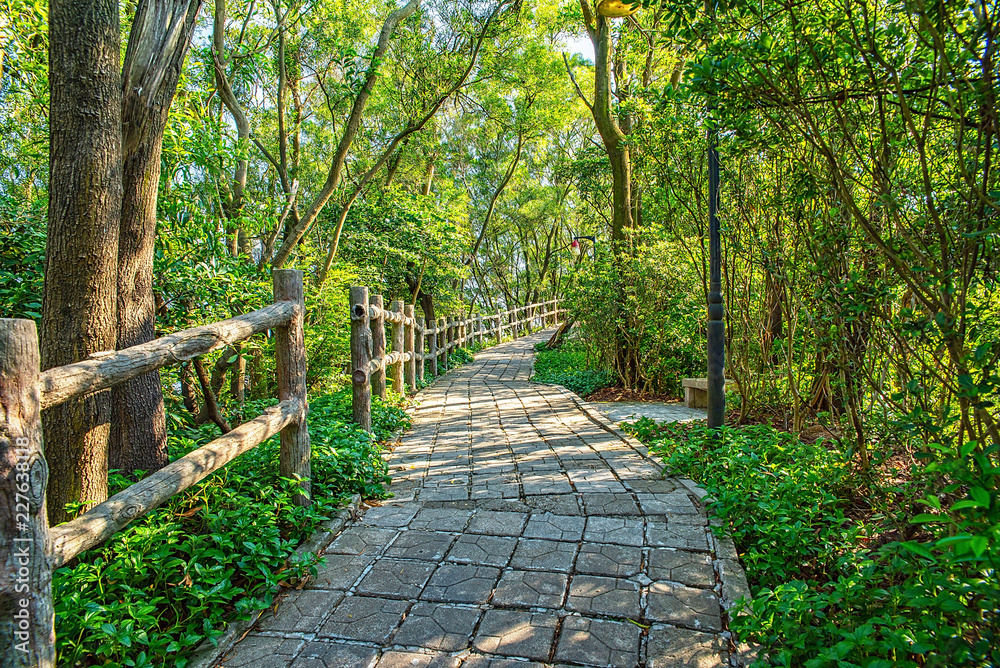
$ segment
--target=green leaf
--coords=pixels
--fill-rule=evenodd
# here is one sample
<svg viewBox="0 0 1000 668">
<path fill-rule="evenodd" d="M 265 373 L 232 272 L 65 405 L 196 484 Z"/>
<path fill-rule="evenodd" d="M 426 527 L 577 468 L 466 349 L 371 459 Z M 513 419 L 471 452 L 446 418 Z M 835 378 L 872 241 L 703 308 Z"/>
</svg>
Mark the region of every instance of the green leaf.
<svg viewBox="0 0 1000 668">
<path fill-rule="evenodd" d="M 987 548 L 989 543 L 987 536 L 978 535 L 971 538 L 970 543 L 971 548 L 976 557 L 981 557 Z"/>
<path fill-rule="evenodd" d="M 935 561 L 936 559 L 929 549 L 922 544 L 910 541 L 900 543 L 900 547 L 916 555 Z"/>
</svg>

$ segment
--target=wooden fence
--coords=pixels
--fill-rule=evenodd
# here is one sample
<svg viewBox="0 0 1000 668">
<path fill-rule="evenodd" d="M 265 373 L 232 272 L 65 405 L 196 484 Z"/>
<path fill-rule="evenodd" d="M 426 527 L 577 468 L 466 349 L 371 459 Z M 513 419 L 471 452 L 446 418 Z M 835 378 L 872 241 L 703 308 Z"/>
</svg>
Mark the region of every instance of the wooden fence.
<svg viewBox="0 0 1000 668">
<path fill-rule="evenodd" d="M 353 420 L 367 430 L 371 432 L 371 397 L 373 391 L 382 398 L 386 397 L 387 377 L 391 380 L 393 389 L 400 394 L 415 390 L 417 379 L 423 378 L 426 371 L 436 376 L 447 371 L 447 354 L 457 348 L 494 340 L 498 343 L 506 336 L 516 338 L 557 322 L 565 311 L 559 309 L 558 298 L 494 313 L 455 317 L 438 318 L 433 327 L 428 327 L 424 317 L 414 317 L 414 307 L 395 300 L 385 310 L 383 296 L 377 295 L 369 296 L 368 287 L 350 287 L 351 316 L 351 347 L 353 398 Z M 391 325 L 390 336 L 391 350 L 387 352 L 386 322 Z"/>
<path fill-rule="evenodd" d="M 274 304 L 245 315 L 183 331 L 126 349 L 96 354 L 85 360 L 41 372 L 37 334 L 33 320 L 0 319 L 0 542 L 5 552 L 0 559 L 0 665 L 53 667 L 55 663 L 55 628 L 51 586 L 52 572 L 84 550 L 101 543 L 123 527 L 276 434 L 280 433 L 280 475 L 300 480 L 301 493 L 295 500 L 300 505 L 308 505 L 311 475 L 309 434 L 306 425 L 306 361 L 303 337 L 304 304 L 302 271 L 275 270 L 273 276 Z M 48 470 L 44 455 L 40 415 L 42 410 L 99 391 L 170 364 L 187 361 L 273 328 L 276 335 L 276 362 L 279 402 L 260 416 L 162 468 L 71 521 L 49 528 L 45 504 Z"/>
</svg>

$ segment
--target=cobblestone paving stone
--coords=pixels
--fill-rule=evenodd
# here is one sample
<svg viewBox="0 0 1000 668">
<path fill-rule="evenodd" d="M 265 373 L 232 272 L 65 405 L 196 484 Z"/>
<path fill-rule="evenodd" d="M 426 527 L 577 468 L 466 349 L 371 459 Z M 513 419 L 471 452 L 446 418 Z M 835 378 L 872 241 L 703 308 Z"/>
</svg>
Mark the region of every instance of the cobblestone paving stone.
<svg viewBox="0 0 1000 668">
<path fill-rule="evenodd" d="M 742 664 L 728 630 L 727 606 L 747 589 L 730 540 L 713 537 L 697 489 L 688 481 L 660 477 L 660 467 L 637 442 L 622 435 L 604 418 L 562 388 L 531 383 L 532 347 L 544 333 L 482 351 L 473 363 L 445 375 L 420 395 L 412 429 L 388 456 L 395 497 L 362 513 L 325 549 L 325 563 L 304 590 L 288 592 L 217 665 L 226 667 L 293 668 L 714 668 Z"/>
</svg>

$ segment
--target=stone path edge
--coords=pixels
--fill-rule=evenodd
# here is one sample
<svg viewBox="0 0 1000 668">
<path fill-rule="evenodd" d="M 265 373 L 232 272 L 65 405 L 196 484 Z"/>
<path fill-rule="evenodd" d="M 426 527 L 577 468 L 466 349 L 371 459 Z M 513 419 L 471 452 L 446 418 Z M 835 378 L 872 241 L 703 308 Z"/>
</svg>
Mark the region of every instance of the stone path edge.
<svg viewBox="0 0 1000 668">
<path fill-rule="evenodd" d="M 748 604 L 737 608 L 737 603 L 741 598 L 749 602 L 752 598 L 745 572 L 739 560 L 735 545 L 730 537 L 718 538 L 712 531 L 711 536 L 716 557 L 714 565 L 722 585 L 720 600 L 723 607 L 731 617 L 735 615 L 743 616 L 751 614 Z M 649 454 L 649 450 L 635 437 L 625 432 L 601 413 L 597 408 L 567 388 L 558 384 L 529 381 L 536 384 L 556 389 L 577 406 L 590 420 L 628 445 L 644 458 L 662 469 L 662 464 Z M 727 629 L 733 634 L 732 639 L 736 650 L 731 653 L 736 657 L 737 666 L 749 666 L 757 660 L 760 652 L 759 646 L 739 641 L 731 629 Z M 690 479 L 679 477 L 674 477 L 702 502 L 709 492 Z M 710 517 L 710 525 L 721 526 L 722 522 L 717 518 Z"/>
<path fill-rule="evenodd" d="M 254 627 L 269 608 L 253 612 L 248 619 L 229 623 L 223 635 L 215 645 L 206 639 L 193 654 L 187 668 L 212 668 L 217 665 L 241 638 Z M 310 536 L 297 548 L 293 554 L 320 553 L 337 537 L 347 523 L 358 517 L 362 499 L 357 493 L 344 508 L 339 511 L 335 517 L 321 524 L 320 530 Z M 420 397 L 428 389 L 457 369 L 465 365 L 459 365 L 434 378 L 410 397 L 405 410 L 409 411 L 416 406 Z M 408 428 L 396 430 L 386 442 L 389 446 L 382 456 L 390 454 Z M 392 496 L 384 501 L 392 503 Z M 271 592 L 277 593 L 280 588 Z M 482 351 L 495 346 L 489 346 Z"/>
<path fill-rule="evenodd" d="M 251 628 L 255 626 L 261 616 L 271 608 L 253 611 L 248 619 L 236 621 L 228 624 L 226 630 L 215 645 L 206 639 L 193 654 L 187 668 L 213 668 Z M 303 542 L 292 554 L 300 555 L 313 552 L 321 554 L 339 534 L 350 520 L 356 519 L 361 503 L 361 494 L 355 494 L 346 506 L 337 512 L 335 516 L 320 525 L 320 529 L 308 537 Z M 281 588 L 277 587 L 271 592 L 277 594 Z"/>
</svg>

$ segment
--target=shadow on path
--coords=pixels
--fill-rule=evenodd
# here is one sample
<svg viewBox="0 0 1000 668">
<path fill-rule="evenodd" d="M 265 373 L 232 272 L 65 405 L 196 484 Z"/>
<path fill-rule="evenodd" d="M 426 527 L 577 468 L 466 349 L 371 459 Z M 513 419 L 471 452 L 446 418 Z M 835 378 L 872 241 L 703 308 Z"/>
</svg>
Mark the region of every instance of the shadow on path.
<svg viewBox="0 0 1000 668">
<path fill-rule="evenodd" d="M 660 468 L 637 442 L 617 431 L 606 419 L 562 387 L 529 383 L 536 335 L 481 351 L 474 362 L 445 375 L 420 395 L 412 429 L 388 458 L 396 497 L 352 520 L 325 550 L 326 564 L 305 590 L 289 592 L 219 664 L 228 667 L 293 668 L 540 668 L 544 666 L 703 668 L 726 666 L 737 657 L 726 630 L 726 605 L 746 591 L 731 540 L 713 538 L 696 488 L 688 481 L 660 477 Z"/>
</svg>

